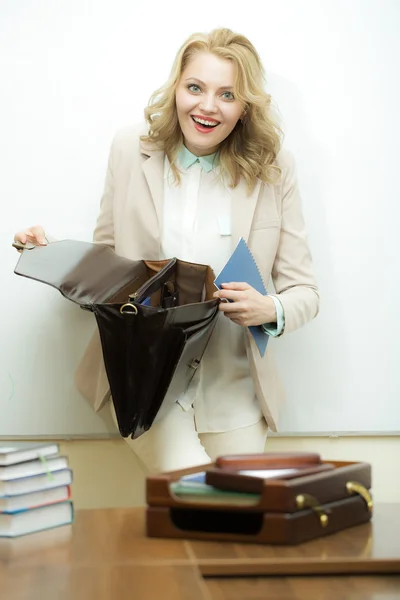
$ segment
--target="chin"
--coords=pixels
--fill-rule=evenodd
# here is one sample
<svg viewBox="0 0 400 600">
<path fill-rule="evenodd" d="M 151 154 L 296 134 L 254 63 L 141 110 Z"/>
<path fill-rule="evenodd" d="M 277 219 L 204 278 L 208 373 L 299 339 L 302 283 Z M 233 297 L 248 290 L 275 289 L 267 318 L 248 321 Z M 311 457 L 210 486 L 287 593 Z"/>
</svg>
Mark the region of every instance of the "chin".
<svg viewBox="0 0 400 600">
<path fill-rule="evenodd" d="M 194 152 L 194 154 L 200 152 L 205 155 L 211 154 L 215 152 L 218 147 L 219 143 L 218 142 L 210 144 L 200 143 L 196 143 L 195 141 L 191 142 L 191 146 L 199 152 Z"/>
</svg>

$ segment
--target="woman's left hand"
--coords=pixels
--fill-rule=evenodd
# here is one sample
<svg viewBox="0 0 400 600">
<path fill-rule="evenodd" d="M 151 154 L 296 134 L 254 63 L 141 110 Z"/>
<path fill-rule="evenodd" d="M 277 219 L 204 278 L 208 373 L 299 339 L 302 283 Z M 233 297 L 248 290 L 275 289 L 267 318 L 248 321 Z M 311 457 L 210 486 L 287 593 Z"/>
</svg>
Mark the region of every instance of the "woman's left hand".
<svg viewBox="0 0 400 600">
<path fill-rule="evenodd" d="M 218 309 L 221 311 L 236 324 L 244 326 L 254 326 L 276 322 L 277 318 L 275 304 L 271 297 L 267 296 L 261 294 L 248 284 L 243 282 L 233 282 L 222 284 L 223 289 L 214 293 L 214 297 L 223 299 L 224 297 L 232 302 L 221 302 Z"/>
</svg>

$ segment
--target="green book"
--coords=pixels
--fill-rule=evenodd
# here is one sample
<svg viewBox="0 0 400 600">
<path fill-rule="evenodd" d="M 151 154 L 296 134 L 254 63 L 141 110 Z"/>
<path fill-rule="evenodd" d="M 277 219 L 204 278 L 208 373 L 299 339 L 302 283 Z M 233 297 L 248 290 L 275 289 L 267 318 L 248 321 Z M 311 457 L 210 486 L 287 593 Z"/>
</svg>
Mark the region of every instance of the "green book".
<svg viewBox="0 0 400 600">
<path fill-rule="evenodd" d="M 260 498 L 260 494 L 236 492 L 221 490 L 205 483 L 205 472 L 201 472 L 186 476 L 177 481 L 170 484 L 170 492 L 181 500 L 189 503 L 193 502 L 205 504 L 230 504 L 236 506 L 249 506 L 258 505 Z"/>
</svg>

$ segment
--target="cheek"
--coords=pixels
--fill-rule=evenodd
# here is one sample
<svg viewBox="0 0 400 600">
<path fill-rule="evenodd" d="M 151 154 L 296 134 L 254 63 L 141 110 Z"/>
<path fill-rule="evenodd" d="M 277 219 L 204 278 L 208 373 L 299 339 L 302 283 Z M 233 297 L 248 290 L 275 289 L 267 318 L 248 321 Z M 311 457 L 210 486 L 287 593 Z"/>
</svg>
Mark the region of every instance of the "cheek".
<svg viewBox="0 0 400 600">
<path fill-rule="evenodd" d="M 230 126 L 229 127 L 233 129 L 238 121 L 242 112 L 241 109 L 236 106 L 232 106 L 230 107 L 226 107 L 224 111 L 224 115 L 226 124 Z"/>
<path fill-rule="evenodd" d="M 182 115 L 190 111 L 193 104 L 192 98 L 186 93 L 183 91 L 178 91 L 176 95 L 176 105 L 178 114 Z"/>
</svg>

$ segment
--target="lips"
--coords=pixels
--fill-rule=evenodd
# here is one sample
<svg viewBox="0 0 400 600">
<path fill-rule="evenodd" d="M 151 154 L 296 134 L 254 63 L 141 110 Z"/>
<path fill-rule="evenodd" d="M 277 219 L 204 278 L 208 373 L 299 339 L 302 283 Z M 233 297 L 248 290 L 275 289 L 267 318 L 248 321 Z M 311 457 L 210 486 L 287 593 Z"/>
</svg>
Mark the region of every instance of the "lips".
<svg viewBox="0 0 400 600">
<path fill-rule="evenodd" d="M 191 115 L 192 122 L 196 131 L 202 134 L 209 134 L 213 132 L 218 126 L 220 122 L 214 119 L 201 117 L 197 115 Z"/>
<path fill-rule="evenodd" d="M 202 127 L 214 128 L 220 124 L 221 123 L 217 120 L 209 117 L 205 117 L 200 115 L 191 115 L 192 120 L 198 125 Z"/>
</svg>

